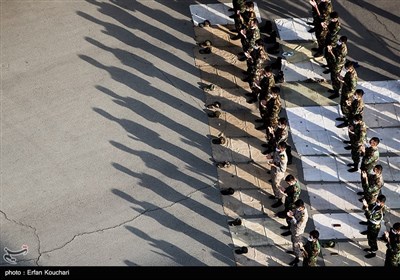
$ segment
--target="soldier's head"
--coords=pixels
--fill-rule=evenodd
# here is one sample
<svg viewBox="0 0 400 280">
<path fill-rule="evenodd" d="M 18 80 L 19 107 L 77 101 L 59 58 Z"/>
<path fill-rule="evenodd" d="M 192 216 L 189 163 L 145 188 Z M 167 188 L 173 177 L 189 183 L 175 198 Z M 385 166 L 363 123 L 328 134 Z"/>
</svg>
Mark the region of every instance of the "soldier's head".
<svg viewBox="0 0 400 280">
<path fill-rule="evenodd" d="M 248 1 L 245 3 L 245 7 L 246 11 L 253 11 L 254 9 L 254 2 L 252 1 Z"/>
<path fill-rule="evenodd" d="M 264 71 L 266 76 L 270 77 L 272 74 L 272 67 L 269 65 L 268 65 L 264 67 Z"/>
<path fill-rule="evenodd" d="M 312 230 L 309 235 L 309 239 L 307 240 L 312 241 L 317 241 L 319 238 L 319 231 L 315 230 Z"/>
<path fill-rule="evenodd" d="M 337 12 L 335 11 L 334 11 L 330 13 L 329 18 L 330 16 L 330 21 L 334 22 L 338 21 L 339 16 Z"/>
<path fill-rule="evenodd" d="M 347 36 L 341 36 L 338 41 L 338 45 L 342 45 L 340 44 L 345 43 L 346 44 L 348 39 Z"/>
<path fill-rule="evenodd" d="M 353 62 L 348 60 L 348 62 L 347 60 L 344 66 L 347 71 L 352 71 L 354 69 L 354 65 Z"/>
<path fill-rule="evenodd" d="M 295 204 L 296 210 L 301 211 L 305 209 L 305 205 L 303 200 L 301 199 L 299 199 L 295 201 Z"/>
<path fill-rule="evenodd" d="M 256 28 L 258 24 L 258 20 L 255 18 L 254 18 L 249 21 L 249 25 L 250 29 L 252 29 Z"/>
<path fill-rule="evenodd" d="M 287 119 L 283 117 L 282 117 L 278 119 L 278 128 L 285 128 L 287 125 Z"/>
<path fill-rule="evenodd" d="M 259 39 L 255 41 L 255 48 L 260 48 L 258 47 L 264 48 L 264 43 L 262 39 Z"/>
<path fill-rule="evenodd" d="M 285 182 L 289 185 L 293 185 L 295 184 L 297 180 L 296 179 L 293 175 L 290 174 L 285 177 Z"/>
<path fill-rule="evenodd" d="M 379 145 L 380 141 L 381 140 L 377 137 L 372 137 L 369 142 L 370 146 L 373 147 L 377 147 Z"/>
<path fill-rule="evenodd" d="M 382 165 L 375 165 L 373 169 L 373 174 L 379 175 L 382 174 L 383 169 Z"/>
<path fill-rule="evenodd" d="M 396 234 L 400 235 L 400 222 L 395 222 L 397 223 L 393 224 L 392 232 Z"/>
<path fill-rule="evenodd" d="M 280 88 L 276 86 L 272 87 L 271 90 L 272 98 L 276 98 L 280 93 Z"/>
<path fill-rule="evenodd" d="M 362 122 L 363 119 L 361 114 L 356 114 L 353 119 L 353 123 L 356 125 Z"/>
<path fill-rule="evenodd" d="M 382 206 L 385 204 L 386 200 L 386 196 L 384 195 L 380 195 L 377 197 L 376 204 Z"/>
<path fill-rule="evenodd" d="M 364 94 L 364 91 L 361 89 L 356 89 L 356 90 L 353 97 L 354 99 L 358 99 L 358 100 L 362 98 Z"/>
<path fill-rule="evenodd" d="M 277 149 L 281 152 L 285 151 L 287 147 L 287 144 L 285 142 L 281 142 L 277 145 Z"/>
</svg>

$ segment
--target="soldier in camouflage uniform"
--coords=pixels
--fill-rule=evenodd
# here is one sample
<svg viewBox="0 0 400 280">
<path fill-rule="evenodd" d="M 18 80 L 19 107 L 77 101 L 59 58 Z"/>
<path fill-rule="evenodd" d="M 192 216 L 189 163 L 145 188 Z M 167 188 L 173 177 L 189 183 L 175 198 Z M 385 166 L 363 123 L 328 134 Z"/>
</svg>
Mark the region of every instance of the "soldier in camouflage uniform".
<svg viewBox="0 0 400 280">
<path fill-rule="evenodd" d="M 235 28 L 238 33 L 240 33 L 240 30 L 248 28 L 250 20 L 255 19 L 256 15 L 254 11 L 254 3 L 254 2 L 250 1 L 241 3 L 239 8 L 235 14 L 229 17 L 234 18 L 235 24 Z M 236 40 L 241 38 L 240 34 L 237 35 L 232 37 L 231 36 L 231 40 Z"/>
<path fill-rule="evenodd" d="M 290 231 L 282 233 L 281 235 L 286 236 L 291 233 L 291 238 L 295 259 L 288 264 L 297 266 L 301 253 L 300 246 L 301 248 L 301 237 L 304 232 L 308 219 L 308 212 L 306 208 L 303 200 L 299 199 L 295 203 L 295 211 L 288 211 L 287 215 L 290 220 Z"/>
<path fill-rule="evenodd" d="M 362 153 L 363 157 L 361 161 L 361 168 L 360 166 L 361 171 L 365 171 L 370 174 L 373 168 L 377 163 L 379 159 L 379 153 L 378 146 L 380 142 L 379 138 L 377 137 L 372 137 L 369 142 L 369 146 L 367 147 L 363 146 Z"/>
<path fill-rule="evenodd" d="M 303 254 L 303 267 L 312 267 L 316 266 L 318 255 L 320 254 L 321 248 L 319 241 L 319 232 L 316 230 L 312 230 L 306 243 L 301 249 Z"/>
<path fill-rule="evenodd" d="M 329 50 L 328 46 L 334 47 L 336 46 L 339 39 L 339 34 L 338 34 L 341 29 L 341 26 L 339 20 L 338 13 L 334 11 L 330 15 L 330 16 L 329 22 L 327 26 L 328 31 L 325 40 L 323 52 L 325 59 L 328 60 L 329 55 L 330 57 Z M 327 71 L 324 71 L 324 73 L 328 73 L 328 69 Z"/>
<path fill-rule="evenodd" d="M 384 183 L 383 178 L 382 172 L 383 168 L 381 165 L 377 165 L 373 168 L 373 172 L 369 174 L 365 171 L 361 171 L 361 182 L 363 190 L 364 198 L 366 201 L 368 205 L 373 204 L 376 202 L 378 196 L 381 192 Z"/>
<path fill-rule="evenodd" d="M 258 27 L 258 20 L 256 19 L 251 19 L 249 23 L 249 24 L 248 28 L 240 30 L 241 37 L 241 41 L 243 50 L 243 52 L 239 54 L 239 60 L 242 61 L 246 60 L 246 56 L 243 54 L 247 52 L 250 53 L 256 45 L 256 41 L 260 39 L 261 38 L 260 31 Z"/>
<path fill-rule="evenodd" d="M 363 117 L 364 103 L 362 98 L 365 92 L 361 89 L 357 89 L 354 94 L 353 96 L 353 100 L 349 100 L 346 102 L 346 106 L 347 104 L 349 114 L 342 119 L 344 122 L 341 124 L 337 125 L 337 127 L 341 128 L 346 126 L 354 120 L 355 115 L 359 114 Z M 341 118 L 336 118 L 339 119 Z"/>
<path fill-rule="evenodd" d="M 246 73 L 249 75 L 242 80 L 244 81 L 248 81 L 250 86 L 250 87 L 259 80 L 262 71 L 268 58 L 268 54 L 265 50 L 263 41 L 264 40 L 260 39 L 256 41 L 256 45 L 250 54 L 246 52 L 245 54 L 247 58 L 247 65 L 248 67 Z"/>
<path fill-rule="evenodd" d="M 350 147 L 346 147 L 344 148 L 348 150 L 351 149 L 351 155 L 353 162 L 353 164 L 348 164 L 348 166 L 352 166 L 354 167 L 348 170 L 350 172 L 354 172 L 358 170 L 358 166 L 360 161 L 360 158 L 365 141 L 366 140 L 367 128 L 365 124 L 362 119 L 362 115 L 356 115 L 353 121 L 353 125 L 350 125 L 348 131 L 350 137 L 351 145 Z"/>
<path fill-rule="evenodd" d="M 363 204 L 364 214 L 368 221 L 367 231 L 366 231 L 368 242 L 369 247 L 363 250 L 370 253 L 364 256 L 367 258 L 372 258 L 376 256 L 376 251 L 378 251 L 378 247 L 377 242 L 378 235 L 381 228 L 381 223 L 383 220 L 386 208 L 385 204 L 386 198 L 384 195 L 379 195 L 375 203 L 370 205 L 367 204 L 366 200 L 363 200 Z M 366 234 L 363 231 L 362 234 Z"/>
<path fill-rule="evenodd" d="M 327 62 L 328 70 L 324 71 L 324 73 L 331 73 L 331 81 L 333 90 L 328 91 L 335 94 L 333 95 L 338 97 L 341 87 L 340 74 L 345 64 L 348 52 L 347 47 L 347 36 L 341 36 L 339 40 L 335 46 L 327 46 L 327 54 L 326 58 Z"/>
<path fill-rule="evenodd" d="M 271 199 L 279 199 L 282 197 L 282 193 L 280 191 L 280 185 L 283 178 L 284 178 L 287 167 L 287 165 L 286 144 L 285 142 L 280 142 L 282 143 L 279 143 L 275 151 L 271 154 L 267 155 L 267 159 L 272 159 L 269 163 L 271 167 L 271 171 L 272 177 L 271 181 L 274 194 L 269 197 Z"/>
<path fill-rule="evenodd" d="M 357 85 L 358 77 L 353 65 L 352 61 L 347 61 L 345 64 L 345 68 L 347 71 L 344 77 L 342 82 L 342 86 L 340 98 L 340 105 L 342 114 L 345 116 L 349 115 L 349 109 L 347 106 L 347 100 L 351 100 L 353 99 L 353 95 L 356 89 Z M 333 95 L 328 98 L 332 99 L 338 97 L 338 96 L 335 92 Z M 337 118 L 337 120 L 342 120 L 342 118 Z"/>
<path fill-rule="evenodd" d="M 293 175 L 290 174 L 286 176 L 285 181 L 288 185 L 286 189 L 282 188 L 280 190 L 284 197 L 285 195 L 284 209 L 283 211 L 278 213 L 279 218 L 286 218 L 286 223 L 287 221 L 288 226 L 282 226 L 279 228 L 289 230 L 290 228 L 290 220 L 287 216 L 288 211 L 294 211 L 295 209 L 295 204 L 294 204 L 299 198 L 301 191 L 301 186 L 299 182 Z M 278 207 L 283 204 L 282 203 L 282 199 L 279 199 L 277 203 L 271 206 L 274 208 Z"/>
<path fill-rule="evenodd" d="M 315 34 L 317 39 L 318 47 L 319 48 L 315 48 L 311 49 L 314 50 L 318 51 L 314 54 L 314 57 L 319 57 L 323 56 L 323 52 L 325 48 L 326 41 L 326 37 L 329 31 L 328 28 L 329 20 L 329 16 L 332 12 L 332 5 L 330 1 L 322 1 L 318 4 L 319 18 L 320 24 L 316 25 L 315 28 Z"/>
<path fill-rule="evenodd" d="M 268 139 L 268 140 L 266 144 L 262 144 L 262 146 L 267 148 L 267 150 L 262 154 L 265 154 L 273 152 L 278 144 L 281 142 L 287 142 L 289 135 L 289 129 L 287 121 L 287 119 L 283 117 L 282 117 L 278 119 L 278 124 L 276 128 L 274 130 L 272 127 L 267 130 L 267 134 L 265 138 Z M 289 161 L 291 160 L 289 156 L 288 154 L 288 162 Z M 286 149 L 287 154 L 289 153 Z"/>
<path fill-rule="evenodd" d="M 387 267 L 400 267 L 400 223 L 396 222 L 390 230 L 389 232 L 387 231 L 386 230 L 384 235 L 387 242 L 386 246 L 387 248 L 386 252 L 385 263 L 384 265 Z"/>
<path fill-rule="evenodd" d="M 263 124 L 255 129 L 258 129 L 256 130 L 269 129 L 270 126 L 273 130 L 275 130 L 278 124 L 279 113 L 280 113 L 282 105 L 281 106 L 280 93 L 280 88 L 276 86 L 275 86 L 271 88 L 271 93 L 267 97 L 267 101 L 260 101 L 261 106 L 266 108 L 265 109 L 265 113 L 263 119 Z M 268 134 L 265 135 L 268 136 Z"/>
</svg>

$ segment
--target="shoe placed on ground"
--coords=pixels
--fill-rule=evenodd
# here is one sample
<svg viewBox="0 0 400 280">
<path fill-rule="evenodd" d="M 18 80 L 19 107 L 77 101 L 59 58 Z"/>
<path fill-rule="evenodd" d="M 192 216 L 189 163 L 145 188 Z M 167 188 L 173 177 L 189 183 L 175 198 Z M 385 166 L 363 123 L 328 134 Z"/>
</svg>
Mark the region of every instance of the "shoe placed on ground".
<svg viewBox="0 0 400 280">
<path fill-rule="evenodd" d="M 332 89 L 328 89 L 327 92 L 330 93 L 334 93 L 336 92 Z M 344 120 L 344 119 L 343 118 L 343 120 Z"/>
<path fill-rule="evenodd" d="M 364 195 L 364 192 L 357 192 L 357 195 Z"/>
<path fill-rule="evenodd" d="M 347 120 L 343 117 L 338 117 L 334 120 L 341 121 L 345 121 Z M 348 141 L 349 143 L 350 145 L 350 141 Z M 334 92 L 333 89 L 332 92 Z M 343 142 L 344 142 L 344 141 L 343 140 Z"/>
<path fill-rule="evenodd" d="M 260 145 L 263 147 L 268 148 L 268 144 L 264 143 Z"/>
<path fill-rule="evenodd" d="M 362 225 L 368 225 L 368 222 L 366 221 L 360 221 L 359 224 Z"/>
<path fill-rule="evenodd" d="M 225 162 L 221 162 L 217 164 L 217 167 L 220 168 L 228 168 L 232 165 L 231 164 L 229 161 L 223 161 Z"/>
<path fill-rule="evenodd" d="M 215 139 L 212 139 L 212 143 L 215 144 L 225 145 L 227 140 L 226 139 L 225 137 L 221 136 Z"/>
<path fill-rule="evenodd" d="M 229 38 L 232 40 L 239 40 L 241 37 L 239 34 L 238 35 L 232 36 Z"/>
<path fill-rule="evenodd" d="M 240 248 L 235 250 L 235 253 L 238 254 L 244 254 L 248 252 L 248 248 L 244 246 Z"/>
<path fill-rule="evenodd" d="M 272 183 L 272 179 L 269 179 L 268 182 Z"/>
<path fill-rule="evenodd" d="M 285 252 L 288 254 L 294 255 L 295 253 L 293 252 L 295 251 L 289 250 Z"/>
<path fill-rule="evenodd" d="M 266 150 L 261 153 L 264 155 L 266 155 L 270 153 L 270 151 L 268 150 Z"/>
<path fill-rule="evenodd" d="M 326 74 L 330 73 L 332 71 L 329 69 L 325 70 L 324 69 L 323 73 Z"/>
<path fill-rule="evenodd" d="M 346 150 L 351 150 L 352 149 L 351 146 L 347 146 L 343 148 Z"/>
<path fill-rule="evenodd" d="M 324 68 L 329 68 L 329 65 L 325 64 L 324 64 L 320 66 Z"/>
<path fill-rule="evenodd" d="M 290 228 L 289 226 L 281 226 L 280 229 L 287 230 L 291 229 Z"/>
<path fill-rule="evenodd" d="M 280 234 L 283 236 L 287 236 L 291 235 L 291 231 L 287 231 Z"/>
<path fill-rule="evenodd" d="M 227 188 L 229 189 L 224 189 L 220 191 L 222 195 L 230 195 L 234 194 L 235 190 L 232 188 Z"/>
<path fill-rule="evenodd" d="M 351 144 L 351 141 L 347 140 L 343 140 L 343 143 L 347 144 Z"/>
<path fill-rule="evenodd" d="M 231 226 L 240 226 L 242 224 L 242 220 L 239 218 L 234 219 L 236 220 L 230 221 L 229 220 L 228 225 Z"/>
<path fill-rule="evenodd" d="M 245 61 L 248 59 L 244 56 L 237 59 L 240 61 Z"/>
<path fill-rule="evenodd" d="M 335 93 L 335 94 L 332 95 L 327 98 L 331 99 L 334 99 L 339 97 L 340 95 Z"/>
<path fill-rule="evenodd" d="M 270 194 L 269 199 L 276 199 L 276 196 L 272 195 L 271 196 Z"/>
<path fill-rule="evenodd" d="M 201 49 L 199 51 L 200 54 L 210 54 L 211 52 L 211 48 L 209 47 Z"/>
<path fill-rule="evenodd" d="M 315 32 L 315 28 L 312 28 L 307 31 L 310 33 L 311 33 Z"/>
<path fill-rule="evenodd" d="M 306 22 L 308 25 L 315 26 L 314 22 Z"/>
<path fill-rule="evenodd" d="M 365 258 L 369 259 L 370 258 L 376 257 L 376 253 L 374 252 L 372 252 L 370 253 L 366 255 L 365 254 Z"/>
<path fill-rule="evenodd" d="M 340 124 L 335 127 L 342 128 L 349 126 L 348 125 L 348 123 L 346 122 L 344 122 Z"/>
<path fill-rule="evenodd" d="M 238 17 L 238 14 L 233 14 L 228 17 L 230 18 L 234 18 Z"/>
<path fill-rule="evenodd" d="M 348 163 L 347 166 L 350 167 L 354 167 L 356 165 L 353 163 Z"/>
<path fill-rule="evenodd" d="M 221 108 L 221 103 L 217 101 L 212 103 L 204 106 L 207 108 L 210 109 Z M 211 86 L 207 86 L 208 89 L 210 87 L 213 86 L 215 85 L 209 85 Z M 213 87 L 212 89 L 214 89 Z"/>
<path fill-rule="evenodd" d="M 283 202 L 280 200 L 278 200 L 278 201 L 270 206 L 273 208 L 277 208 L 281 206 L 282 204 L 283 206 Z"/>
<path fill-rule="evenodd" d="M 370 248 L 364 248 L 363 251 L 368 252 L 372 252 L 372 249 Z"/>
<path fill-rule="evenodd" d="M 356 167 L 349 169 L 348 168 L 348 172 L 352 172 L 351 173 L 358 171 L 358 168 L 354 168 Z"/>
<path fill-rule="evenodd" d="M 299 262 L 299 258 L 296 257 L 294 260 L 289 263 L 289 265 L 293 266 L 298 264 Z"/>
<path fill-rule="evenodd" d="M 322 52 L 318 52 L 313 55 L 313 56 L 317 58 L 320 57 L 324 56 L 323 55 L 323 53 Z"/>
<path fill-rule="evenodd" d="M 361 235 L 367 235 L 368 231 L 367 233 L 367 230 L 360 232 Z"/>
<path fill-rule="evenodd" d="M 216 112 L 212 112 L 208 113 L 208 116 L 211 118 L 219 118 L 221 114 L 221 112 L 219 111 L 214 111 Z"/>
</svg>

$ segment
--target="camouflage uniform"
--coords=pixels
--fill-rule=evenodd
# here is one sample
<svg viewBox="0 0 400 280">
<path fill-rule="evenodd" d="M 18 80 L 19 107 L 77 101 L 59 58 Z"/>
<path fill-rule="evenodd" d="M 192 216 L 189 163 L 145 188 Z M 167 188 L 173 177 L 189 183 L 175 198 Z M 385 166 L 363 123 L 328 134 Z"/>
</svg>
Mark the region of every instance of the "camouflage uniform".
<svg viewBox="0 0 400 280">
<path fill-rule="evenodd" d="M 335 46 L 337 43 L 339 39 L 339 33 L 341 29 L 341 25 L 339 21 L 334 21 L 336 22 L 330 21 L 328 25 L 328 32 L 326 36 L 325 46 L 326 44 L 326 46 L 330 45 Z"/>
<path fill-rule="evenodd" d="M 245 10 L 245 4 L 246 0 L 234 0 L 232 1 L 233 7 L 233 9 L 236 11 L 240 11 L 242 14 Z"/>
<path fill-rule="evenodd" d="M 338 79 L 341 72 L 344 66 L 346 59 L 347 53 L 348 55 L 347 45 L 344 43 L 340 44 L 342 45 L 337 45 L 333 48 L 332 53 L 333 51 L 334 56 L 330 55 L 327 60 L 327 62 L 330 68 L 331 72 L 331 79 L 333 90 L 337 93 L 339 93 L 341 87 L 341 83 L 339 79 Z"/>
<path fill-rule="evenodd" d="M 260 32 L 260 31 L 257 25 L 253 28 L 247 28 L 246 31 L 246 35 L 244 39 L 243 37 L 241 43 L 242 41 L 243 51 L 246 52 L 251 52 L 256 44 L 255 42 L 261 37 Z"/>
<path fill-rule="evenodd" d="M 273 156 L 273 164 L 276 166 L 272 166 L 271 170 L 272 178 L 272 188 L 274 192 L 275 197 L 279 199 L 279 198 L 283 197 L 280 191 L 280 185 L 283 178 L 284 178 L 287 167 L 287 156 L 285 151 L 283 152 L 279 152 L 275 150 Z"/>
<path fill-rule="evenodd" d="M 358 99 L 354 99 L 349 107 L 349 114 L 347 117 L 347 118 L 350 122 L 354 117 L 355 115 L 359 114 L 363 116 L 364 104 L 364 102 L 362 98 Z"/>
<path fill-rule="evenodd" d="M 389 236 L 388 241 L 386 245 L 387 247 L 385 261 L 385 266 L 398 267 L 400 267 L 400 234 L 397 234 L 393 233 L 392 228 L 389 233 Z"/>
<path fill-rule="evenodd" d="M 291 219 L 290 222 L 291 239 L 293 247 L 293 250 L 296 258 L 300 258 L 301 252 L 300 250 L 301 236 L 304 232 L 308 219 L 308 212 L 306 207 L 303 208 L 305 209 L 301 211 L 297 209 L 294 210 L 294 218 Z"/>
<path fill-rule="evenodd" d="M 303 257 L 303 267 L 312 267 L 316 266 L 318 256 L 320 253 L 321 249 L 320 244 L 318 240 L 313 241 L 309 241 L 309 239 L 304 246 Z"/>
<path fill-rule="evenodd" d="M 294 203 L 298 200 L 301 192 L 301 186 L 298 180 L 297 180 L 295 184 L 291 185 L 290 185 L 286 188 L 284 193 L 288 195 L 285 197 L 284 208 L 285 208 L 284 211 L 286 213 L 290 210 L 294 211 L 296 207 Z M 290 222 L 291 220 L 288 216 L 286 219 L 287 224 L 290 226 Z"/>
<path fill-rule="evenodd" d="M 320 12 L 320 15 L 318 21 L 319 21 L 315 26 L 315 34 L 317 38 L 318 46 L 320 52 L 322 52 L 325 46 L 326 37 L 328 32 L 328 28 L 323 28 L 320 24 L 324 22 L 328 25 L 329 15 L 333 10 L 332 4 L 329 0 L 329 2 L 321 2 L 318 4 L 318 8 Z"/>
<path fill-rule="evenodd" d="M 379 152 L 378 147 L 366 147 L 364 152 L 363 157 L 361 161 L 361 165 L 360 169 L 363 171 L 365 171 L 369 174 L 373 168 L 377 163 L 379 159 Z"/>
<path fill-rule="evenodd" d="M 362 177 L 362 187 L 364 191 L 364 199 L 367 201 L 368 205 L 373 204 L 375 203 L 377 198 L 380 193 L 383 186 L 383 178 L 382 173 L 380 174 L 367 174 L 366 178 Z"/>
<path fill-rule="evenodd" d="M 266 62 L 268 58 L 268 55 L 262 47 L 257 48 L 259 49 L 252 49 L 254 50 L 250 53 L 251 57 L 251 58 L 250 62 L 248 59 L 248 67 L 247 72 L 249 73 L 250 79 L 250 86 L 254 85 L 252 84 L 259 81 L 262 72 Z"/>
<path fill-rule="evenodd" d="M 349 115 L 349 109 L 346 103 L 346 101 L 352 99 L 357 86 L 357 83 L 358 79 L 357 74 L 355 70 L 351 71 L 348 71 L 345 75 L 343 79 L 342 91 L 341 92 L 340 104 L 342 113 L 346 116 Z"/>
<path fill-rule="evenodd" d="M 264 119 L 264 116 L 266 112 L 266 108 L 262 106 L 261 105 L 261 101 L 264 100 L 269 101 L 268 94 L 271 93 L 271 88 L 275 86 L 275 81 L 273 73 L 270 77 L 265 76 L 261 79 L 260 84 L 261 89 L 258 97 L 259 99 L 259 109 L 261 118 Z"/>
<path fill-rule="evenodd" d="M 267 102 L 266 107 L 266 111 L 264 117 L 264 124 L 266 128 L 271 127 L 275 130 L 278 124 L 279 114 L 281 110 L 281 101 L 279 96 L 275 97 L 277 98 L 270 98 Z"/>
<path fill-rule="evenodd" d="M 287 125 L 283 128 L 280 128 L 277 126 L 273 133 L 274 134 L 270 134 L 267 129 L 267 134 L 266 138 L 268 139 L 268 143 L 267 143 L 269 152 L 270 151 L 273 151 L 277 146 L 279 143 L 287 141 L 289 136 L 289 127 Z M 287 154 L 289 153 L 286 150 Z"/>
<path fill-rule="evenodd" d="M 351 156 L 354 163 L 357 168 L 360 161 L 360 150 L 361 148 L 364 144 L 366 139 L 367 129 L 366 124 L 362 121 L 361 120 L 358 124 L 354 125 L 354 134 L 350 137 L 351 145 Z"/>
<path fill-rule="evenodd" d="M 364 214 L 366 217 L 368 221 L 367 230 L 367 234 L 368 244 L 373 252 L 378 250 L 377 240 L 379 232 L 381 228 L 381 223 L 384 217 L 384 213 L 386 209 L 385 210 L 386 207 L 375 204 L 371 204 L 365 209 L 365 213 Z"/>
</svg>

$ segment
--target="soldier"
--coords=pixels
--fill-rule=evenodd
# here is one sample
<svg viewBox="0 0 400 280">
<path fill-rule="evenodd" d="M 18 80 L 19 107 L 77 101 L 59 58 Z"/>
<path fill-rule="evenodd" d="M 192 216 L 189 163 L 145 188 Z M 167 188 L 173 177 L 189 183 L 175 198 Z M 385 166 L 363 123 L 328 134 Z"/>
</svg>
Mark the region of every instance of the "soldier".
<svg viewBox="0 0 400 280">
<path fill-rule="evenodd" d="M 267 100 L 267 97 L 270 92 L 271 94 L 271 88 L 275 86 L 275 81 L 271 66 L 268 65 L 264 67 L 263 71 L 260 71 L 260 75 L 255 78 L 253 82 L 250 86 L 252 90 L 253 91 L 249 94 L 252 98 L 250 100 L 246 101 L 251 104 L 252 103 L 259 101 L 260 102 L 263 100 Z M 261 119 L 255 122 L 263 122 L 263 116 L 265 112 L 265 108 L 260 105 L 262 104 L 259 104 L 259 108 L 261 116 Z"/>
<path fill-rule="evenodd" d="M 327 48 L 328 53 L 326 57 L 328 69 L 323 72 L 327 74 L 327 73 L 331 72 L 331 76 L 332 90 L 328 91 L 334 94 L 332 95 L 338 96 L 342 85 L 340 79 L 340 74 L 345 64 L 348 52 L 347 45 L 347 36 L 341 36 L 335 47 L 329 46 Z"/>
<path fill-rule="evenodd" d="M 285 151 L 286 149 L 286 143 L 284 142 L 280 142 L 282 143 L 279 143 L 275 151 L 271 154 L 267 155 L 267 159 L 272 159 L 269 163 L 271 167 L 271 175 L 272 173 L 271 183 L 274 194 L 269 197 L 271 199 L 278 199 L 278 200 L 282 198 L 282 194 L 280 191 L 280 185 L 283 178 L 284 178 L 287 167 L 287 156 Z"/>
<path fill-rule="evenodd" d="M 325 15 L 328 14 L 328 15 L 333 11 L 333 7 L 331 1 L 332 0 L 320 0 L 314 1 L 316 0 L 311 0 L 309 1 L 312 7 L 312 13 L 313 21 L 312 25 L 315 26 L 311 29 L 307 31 L 311 33 L 312 33 L 316 31 L 316 27 L 320 25 L 321 21 L 321 15 Z"/>
<path fill-rule="evenodd" d="M 285 189 L 281 188 L 280 190 L 281 192 L 285 197 L 284 207 L 284 211 L 278 213 L 278 216 L 281 217 L 286 218 L 286 219 L 288 226 L 282 226 L 279 228 L 289 230 L 290 228 L 290 220 L 287 216 L 287 212 L 291 210 L 294 211 L 295 207 L 294 202 L 298 200 L 301 192 L 301 187 L 299 181 L 292 175 L 290 174 L 286 176 L 285 181 L 288 185 L 289 186 Z M 280 198 L 277 203 L 276 202 L 277 206 L 272 205 L 273 208 L 280 207 L 278 206 L 282 205 L 282 201 Z"/>
<path fill-rule="evenodd" d="M 256 41 L 256 44 L 254 48 L 251 53 L 244 53 L 247 58 L 247 65 L 248 67 L 246 72 L 248 76 L 241 80 L 245 81 L 248 81 L 250 86 L 250 87 L 259 80 L 259 79 L 261 75 L 261 70 L 263 70 L 266 62 L 268 58 L 268 55 L 265 50 L 263 40 L 260 39 Z"/>
<path fill-rule="evenodd" d="M 351 100 L 347 100 L 346 103 L 347 107 L 349 107 L 348 111 L 349 115 L 342 118 L 336 118 L 336 120 L 341 120 L 344 122 L 343 123 L 336 126 L 340 128 L 347 126 L 349 122 L 351 122 L 357 114 L 363 115 L 364 106 L 364 102 L 362 98 L 365 92 L 361 89 L 357 89 L 354 94 L 352 102 Z"/>
<path fill-rule="evenodd" d="M 379 159 L 379 153 L 378 146 L 380 142 L 379 138 L 377 137 L 372 137 L 369 142 L 369 144 L 367 147 L 363 146 L 362 151 L 363 159 L 362 157 L 361 164 L 361 168 L 360 166 L 361 171 L 365 171 L 370 174 L 373 168 L 377 163 Z"/>
<path fill-rule="evenodd" d="M 295 207 L 296 207 L 294 211 L 289 210 L 287 215 L 290 220 L 290 231 L 282 233 L 283 236 L 287 236 L 291 234 L 291 238 L 295 259 L 288 264 L 291 265 L 297 266 L 301 253 L 300 248 L 301 240 L 300 242 L 301 236 L 304 232 L 308 219 L 308 212 L 306 208 L 303 200 L 299 199 L 295 202 Z"/>
<path fill-rule="evenodd" d="M 267 154 L 272 152 L 276 149 L 277 145 L 281 142 L 285 142 L 287 146 L 286 151 L 286 153 L 288 157 L 288 165 L 292 164 L 292 161 L 291 146 L 287 143 L 289 135 L 289 127 L 287 122 L 287 118 L 282 117 L 278 119 L 278 124 L 276 128 L 269 127 L 267 131 L 267 135 L 264 137 L 268 140 L 266 144 L 262 144 L 262 146 L 267 148 L 268 149 L 263 152 L 263 154 Z"/>
<path fill-rule="evenodd" d="M 364 214 L 367 218 L 368 222 L 367 230 L 360 233 L 368 235 L 367 236 L 369 248 L 363 250 L 370 253 L 364 256 L 367 258 L 372 258 L 376 256 L 376 251 L 378 251 L 378 247 L 377 242 L 378 235 L 381 228 L 381 223 L 383 219 L 386 208 L 385 204 L 386 198 L 384 195 L 379 195 L 375 204 L 368 205 L 366 200 L 363 200 L 363 209 L 365 210 Z"/>
<path fill-rule="evenodd" d="M 260 126 L 256 128 L 257 130 L 268 129 L 270 126 L 274 131 L 278 124 L 278 122 L 279 114 L 282 106 L 279 94 L 280 92 L 280 88 L 276 86 L 275 86 L 271 88 L 271 93 L 267 96 L 267 100 L 260 100 L 260 105 L 265 109 L 265 113 L 263 117 L 263 125 Z M 268 134 L 265 135 L 268 136 Z"/>
<path fill-rule="evenodd" d="M 255 18 L 250 20 L 248 28 L 244 29 L 241 30 L 239 34 L 241 34 L 241 41 L 243 49 L 243 52 L 239 54 L 239 60 L 242 61 L 246 60 L 246 56 L 243 54 L 246 52 L 250 53 L 252 50 L 256 45 L 256 41 L 261 38 L 260 35 L 260 31 L 258 27 L 258 20 Z"/>
<path fill-rule="evenodd" d="M 250 1 L 243 3 L 236 14 L 234 14 L 230 17 L 234 18 L 235 24 L 235 28 L 238 33 L 243 29 L 246 29 L 249 25 L 250 20 L 256 18 L 256 15 L 254 11 L 254 2 Z M 237 35 L 230 38 L 232 40 L 237 40 L 241 38 L 240 34 Z"/>
<path fill-rule="evenodd" d="M 329 16 L 332 12 L 333 11 L 332 4 L 330 0 L 321 0 L 317 7 L 319 8 L 317 8 L 319 15 L 319 22 L 320 23 L 315 26 L 315 34 L 317 38 L 318 48 L 313 48 L 311 49 L 317 51 L 314 55 L 314 57 L 319 57 L 323 56 L 323 52 L 325 48 L 326 40 L 326 35 L 327 37 L 329 31 L 328 28 L 329 20 Z"/>
<path fill-rule="evenodd" d="M 355 90 L 356 90 L 358 78 L 352 62 L 348 60 L 345 64 L 345 68 L 347 71 L 343 79 L 342 84 L 340 103 L 341 111 L 344 116 L 348 116 L 349 114 L 349 109 L 347 105 L 347 100 L 352 100 Z M 328 98 L 332 99 L 338 97 L 335 92 L 333 95 Z M 337 118 L 337 120 L 342 120 L 339 118 Z"/>
<path fill-rule="evenodd" d="M 365 171 L 361 171 L 361 180 L 363 191 L 364 199 L 366 200 L 368 205 L 375 203 L 379 194 L 380 194 L 384 183 L 383 178 L 382 172 L 383 168 L 382 165 L 375 165 L 372 172 L 369 174 Z"/>
<path fill-rule="evenodd" d="M 321 248 L 319 241 L 319 232 L 316 230 L 312 230 L 310 233 L 309 237 L 305 245 L 301 247 L 302 252 L 303 256 L 303 267 L 312 267 L 316 266 L 318 255 L 320 254 Z"/>
<path fill-rule="evenodd" d="M 361 156 L 365 141 L 366 140 L 367 128 L 365 124 L 362 119 L 362 116 L 359 114 L 355 116 L 353 121 L 353 125 L 349 126 L 348 132 L 350 137 L 351 144 L 352 145 L 344 148 L 347 150 L 351 149 L 351 155 L 353 162 L 353 164 L 348 164 L 348 166 L 352 166 L 354 167 L 348 170 L 350 172 L 355 172 L 358 170 L 358 166 L 360 161 L 360 156 Z"/>
<path fill-rule="evenodd" d="M 386 252 L 385 263 L 384 265 L 388 267 L 399 267 L 400 265 L 400 223 L 396 222 L 390 230 L 389 232 L 385 231 L 384 235 L 387 242 L 386 246 L 387 248 Z"/>
</svg>

